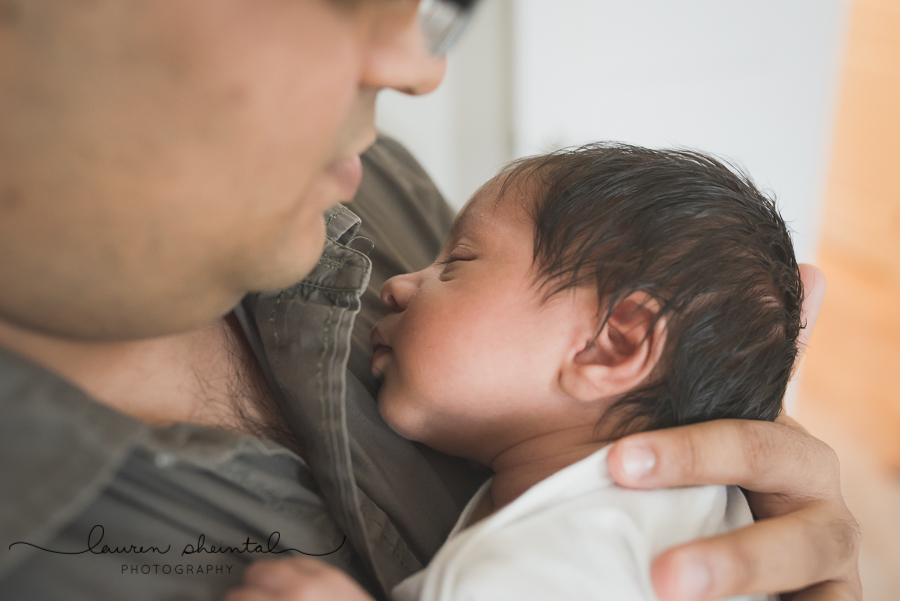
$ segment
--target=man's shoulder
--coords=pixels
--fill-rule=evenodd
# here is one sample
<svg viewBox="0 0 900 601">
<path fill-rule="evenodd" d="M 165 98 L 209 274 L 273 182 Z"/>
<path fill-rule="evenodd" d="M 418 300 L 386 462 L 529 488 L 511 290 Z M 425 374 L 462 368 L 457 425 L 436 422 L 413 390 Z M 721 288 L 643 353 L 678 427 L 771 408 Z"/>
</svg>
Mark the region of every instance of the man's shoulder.
<svg viewBox="0 0 900 601">
<path fill-rule="evenodd" d="M 433 182 L 424 169 L 406 147 L 396 140 L 383 134 L 379 134 L 374 144 L 361 157 L 363 162 L 373 167 L 396 175 L 400 179 L 412 184 L 429 188 L 433 188 Z"/>
<path fill-rule="evenodd" d="M 397 272 L 416 271 L 430 264 L 439 251 L 454 219 L 454 213 L 424 169 L 401 144 L 390 138 L 380 136 L 375 144 L 362 155 L 363 177 L 357 196 L 346 206 L 363 220 L 359 234 L 375 242 L 375 251 L 372 256 L 377 273 L 382 262 Z"/>
<path fill-rule="evenodd" d="M 108 480 L 147 426 L 91 400 L 85 393 L 43 368 L 21 357 L 0 349 L 0 470 L 4 481 L 0 491 L 0 504 L 4 509 L 0 516 L 0 573 L 6 569 L 8 544 L 40 534 L 65 517 L 79 500 L 87 497 L 90 489 L 100 487 Z"/>
</svg>

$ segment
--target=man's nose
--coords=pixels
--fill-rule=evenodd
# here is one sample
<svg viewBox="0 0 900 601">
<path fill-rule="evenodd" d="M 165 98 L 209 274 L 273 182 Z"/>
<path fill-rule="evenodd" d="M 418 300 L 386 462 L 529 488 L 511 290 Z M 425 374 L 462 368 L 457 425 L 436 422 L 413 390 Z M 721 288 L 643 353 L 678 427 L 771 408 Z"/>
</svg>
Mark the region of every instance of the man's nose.
<svg viewBox="0 0 900 601">
<path fill-rule="evenodd" d="M 446 69 L 446 59 L 442 56 L 436 56 L 430 51 L 417 16 L 414 12 L 402 19 L 394 22 L 393 26 L 374 33 L 365 64 L 362 84 L 367 87 L 382 88 L 391 88 L 406 94 L 416 95 L 425 94 L 434 90 L 443 79 Z"/>
<path fill-rule="evenodd" d="M 416 289 L 415 274 L 403 274 L 388 279 L 383 286 L 381 292 L 381 298 L 388 313 L 403 312 L 407 307 L 410 299 L 413 295 Z"/>
</svg>

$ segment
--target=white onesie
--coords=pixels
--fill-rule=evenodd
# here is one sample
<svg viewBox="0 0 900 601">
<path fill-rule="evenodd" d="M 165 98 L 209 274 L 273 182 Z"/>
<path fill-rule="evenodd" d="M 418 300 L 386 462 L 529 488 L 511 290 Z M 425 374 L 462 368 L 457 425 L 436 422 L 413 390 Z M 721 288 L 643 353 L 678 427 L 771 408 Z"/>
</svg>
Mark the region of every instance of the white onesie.
<svg viewBox="0 0 900 601">
<path fill-rule="evenodd" d="M 471 499 L 444 545 L 426 568 L 398 584 L 391 593 L 395 601 L 500 601 L 504 600 L 527 601 L 657 601 L 650 579 L 651 559 L 673 545 L 739 528 L 753 522 L 749 506 L 738 488 L 719 486 L 691 487 L 649 491 L 625 489 L 614 484 L 605 467 L 609 446 L 541 481 L 503 509 L 467 529 L 466 525 L 479 500 L 490 491 L 490 480 Z M 765 600 L 767 595 L 740 599 Z"/>
</svg>

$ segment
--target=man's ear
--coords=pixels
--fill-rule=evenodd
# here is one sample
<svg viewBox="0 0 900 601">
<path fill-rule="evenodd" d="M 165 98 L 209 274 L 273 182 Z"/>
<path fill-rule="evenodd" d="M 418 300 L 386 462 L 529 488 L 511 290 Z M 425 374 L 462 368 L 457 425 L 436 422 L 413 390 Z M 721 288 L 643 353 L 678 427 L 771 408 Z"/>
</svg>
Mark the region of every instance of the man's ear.
<svg viewBox="0 0 900 601">
<path fill-rule="evenodd" d="M 560 376 L 561 387 L 573 399 L 589 402 L 617 396 L 635 388 L 647 380 L 661 357 L 666 337 L 666 322 L 664 318 L 656 319 L 660 309 L 659 302 L 644 293 L 634 293 L 617 303 L 610 317 L 598 335 L 587 340 L 576 341 L 576 348 L 562 369 Z"/>
</svg>

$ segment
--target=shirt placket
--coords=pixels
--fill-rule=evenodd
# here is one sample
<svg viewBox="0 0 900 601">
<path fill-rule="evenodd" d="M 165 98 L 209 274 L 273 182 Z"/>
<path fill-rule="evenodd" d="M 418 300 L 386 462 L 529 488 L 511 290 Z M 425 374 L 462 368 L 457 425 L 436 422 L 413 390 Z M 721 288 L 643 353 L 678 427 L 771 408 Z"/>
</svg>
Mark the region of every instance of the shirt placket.
<svg viewBox="0 0 900 601">
<path fill-rule="evenodd" d="M 278 399 L 292 428 L 299 438 L 307 461 L 323 496 L 350 541 L 372 570 L 385 592 L 395 583 L 421 567 L 386 514 L 359 489 L 354 477 L 345 403 L 347 361 L 349 356 L 353 321 L 360 307 L 360 297 L 368 283 L 371 267 L 368 257 L 346 245 L 354 236 L 360 220 L 344 207 L 336 207 L 326 214 L 328 234 L 322 257 L 307 278 L 295 286 L 277 293 L 258 295 L 251 304 L 271 373 L 276 383 Z"/>
</svg>

